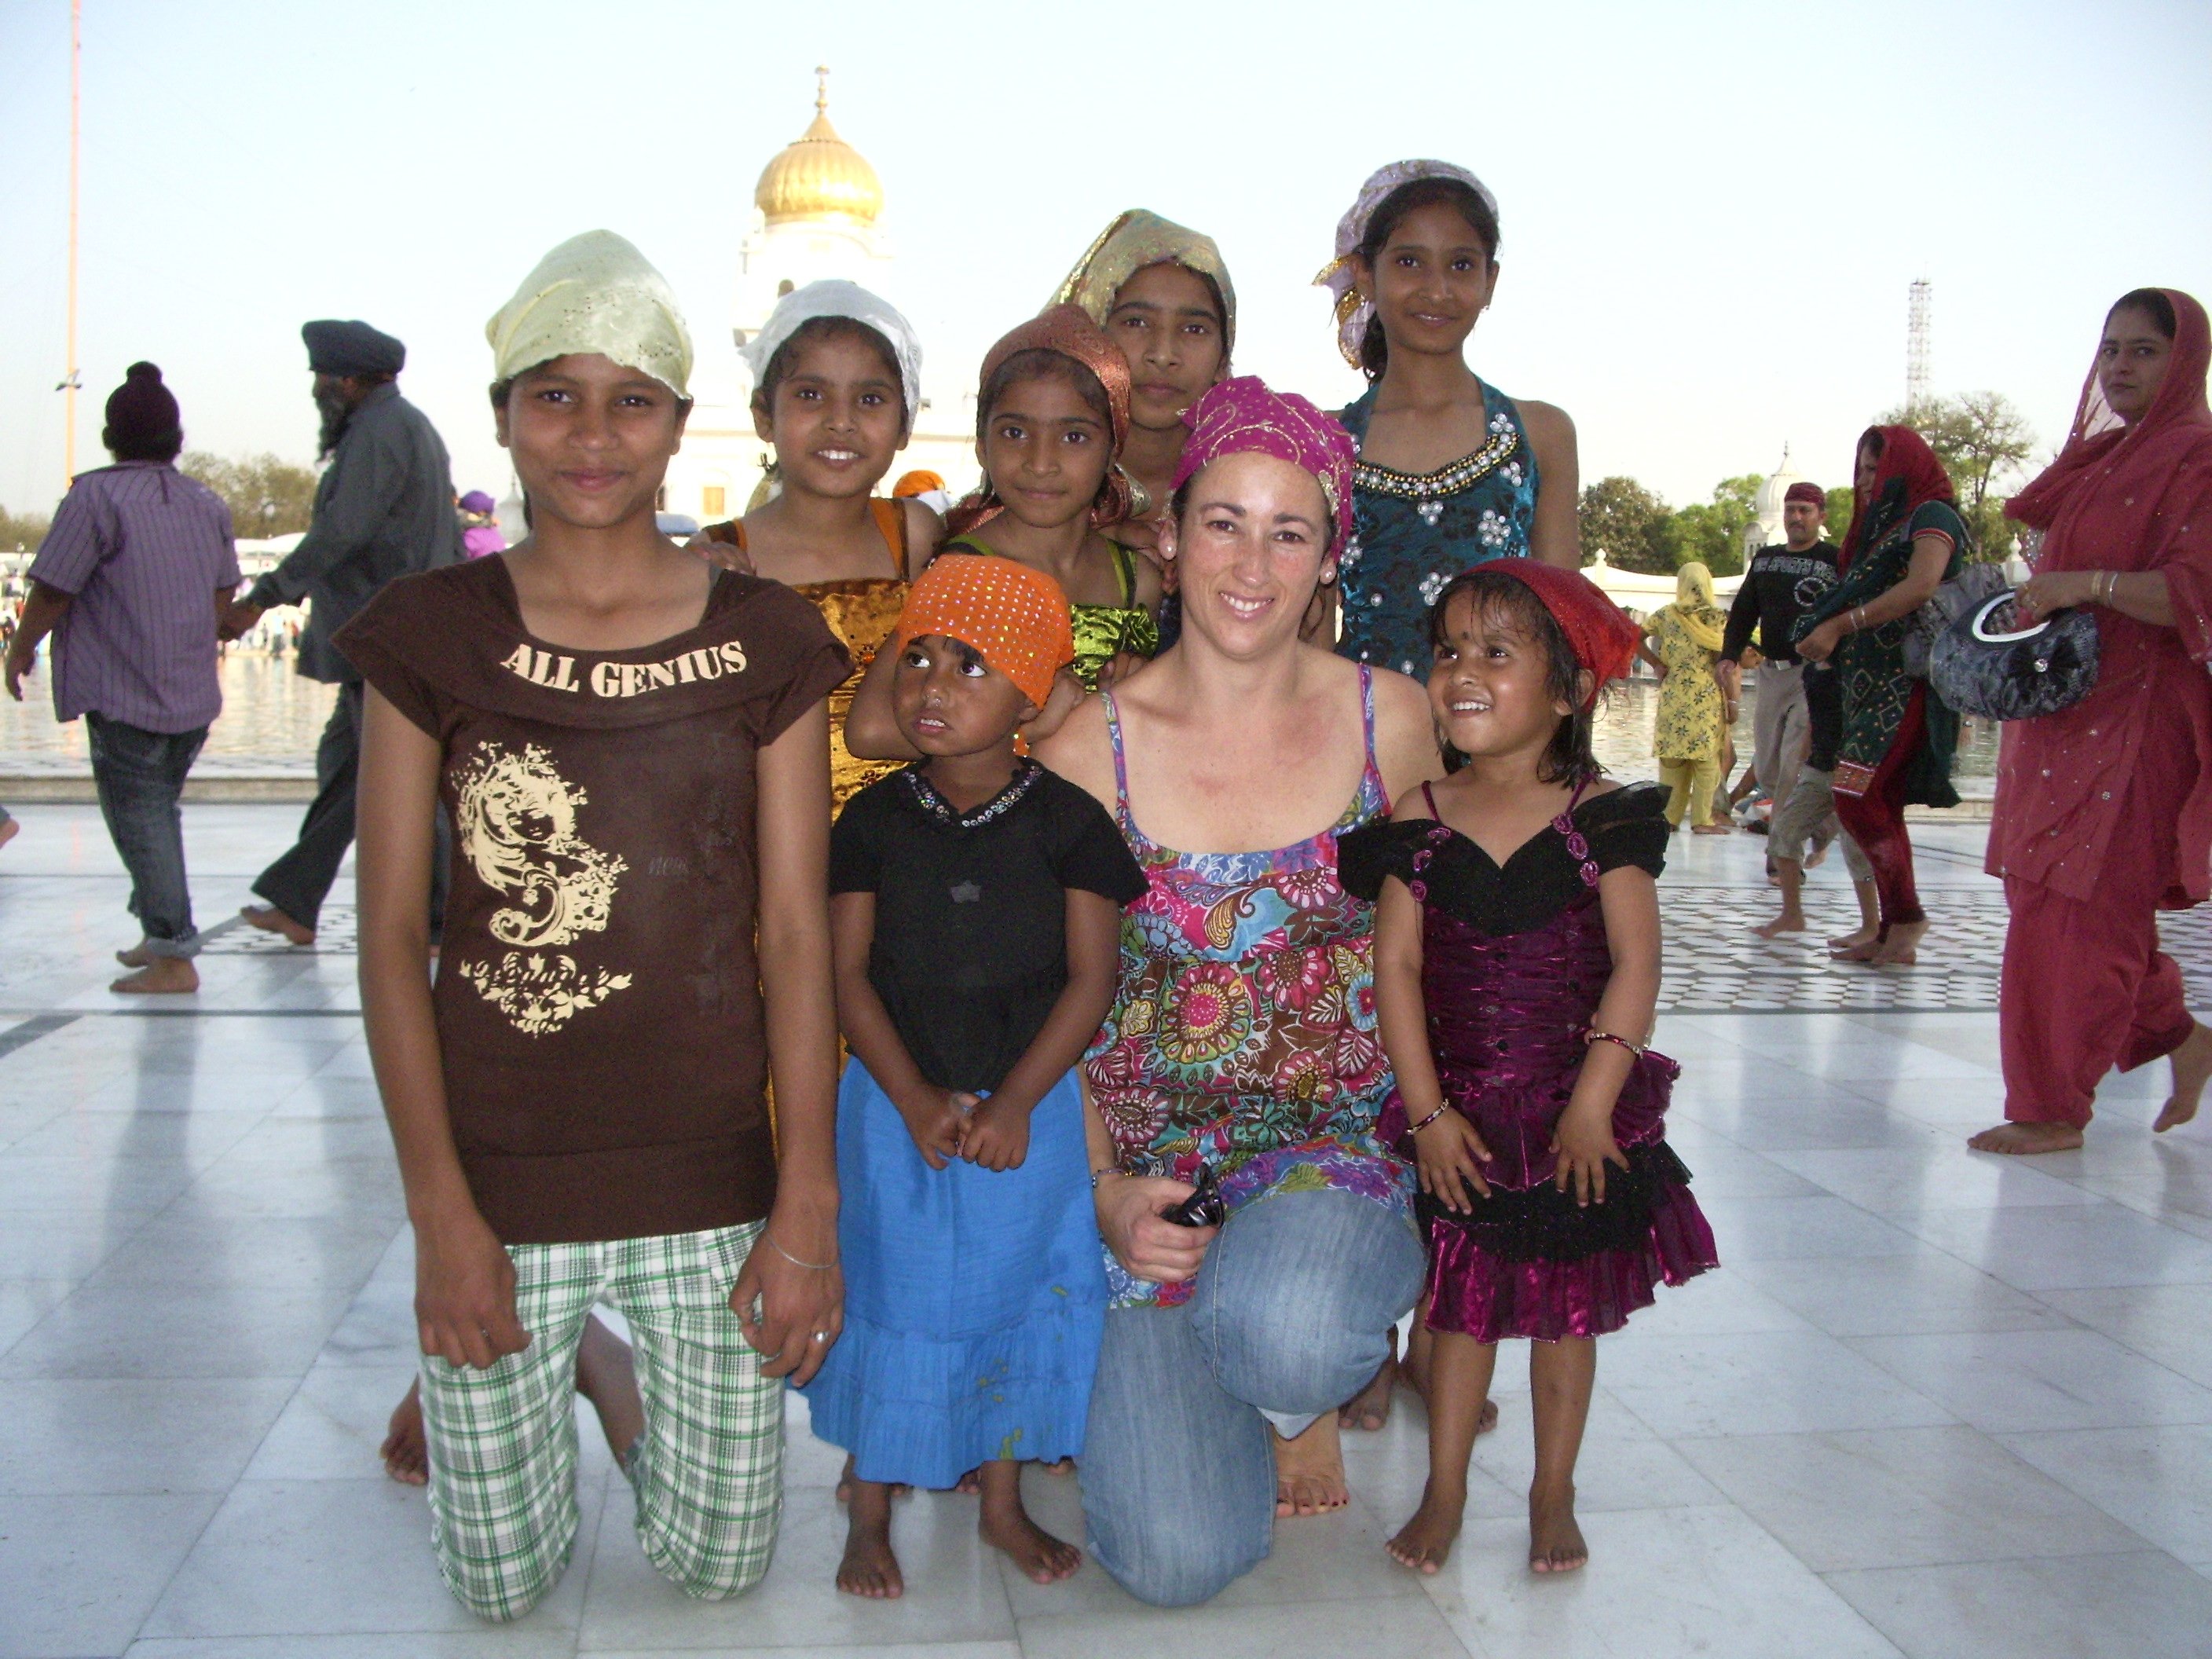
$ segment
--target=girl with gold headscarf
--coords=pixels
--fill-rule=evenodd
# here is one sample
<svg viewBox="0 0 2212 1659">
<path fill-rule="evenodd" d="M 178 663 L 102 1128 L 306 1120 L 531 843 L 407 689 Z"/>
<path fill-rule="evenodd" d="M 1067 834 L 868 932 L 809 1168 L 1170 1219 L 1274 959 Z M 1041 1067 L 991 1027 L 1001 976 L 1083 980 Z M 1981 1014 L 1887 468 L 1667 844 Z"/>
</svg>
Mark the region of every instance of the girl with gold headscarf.
<svg viewBox="0 0 2212 1659">
<path fill-rule="evenodd" d="M 809 605 L 777 583 L 714 568 L 657 532 L 653 507 L 690 414 L 690 342 L 667 283 L 628 241 L 593 231 L 554 248 L 489 324 L 497 428 L 531 507 L 532 534 L 505 552 L 392 581 L 336 636 L 367 683 L 359 796 L 360 935 L 365 1021 L 413 1226 L 432 1547 L 453 1595 L 488 1621 L 520 1618 L 559 1583 L 579 1528 L 573 1393 L 590 1395 L 635 1496 L 637 1535 L 654 1567 L 693 1596 L 716 1600 L 757 1583 L 774 1548 L 781 1503 L 782 1379 L 809 1380 L 842 1328 L 834 1138 L 836 1037 L 824 872 L 829 854 L 827 694 L 847 676 L 848 656 Z M 433 824 L 441 802 L 456 827 L 452 887 L 434 986 L 425 972 Z M 627 1317 L 635 1355 L 591 1317 L 602 1293 Z M 764 1088 L 772 1065 L 779 1112 L 771 1132 Z"/>
<path fill-rule="evenodd" d="M 1679 568 L 1676 600 L 1656 612 L 1644 625 L 1647 638 L 1638 653 L 1661 674 L 1662 684 L 1653 751 L 1659 761 L 1661 780 L 1673 790 L 1667 810 L 1669 825 L 1679 829 L 1686 811 L 1695 834 L 1729 834 L 1729 825 L 1713 822 L 1713 796 L 1720 775 L 1729 711 L 1721 687 L 1711 672 L 1724 642 L 1726 616 L 1718 607 L 1711 571 L 1702 562 L 1692 562 Z"/>
<path fill-rule="evenodd" d="M 1131 380 L 1129 433 L 1121 464 L 1139 488 L 1133 517 L 1113 533 L 1123 544 L 1152 550 L 1188 432 L 1182 415 L 1208 387 L 1228 377 L 1235 330 L 1236 297 L 1227 269 L 1214 240 L 1142 209 L 1123 211 L 1103 230 L 1061 284 L 1054 300 L 1081 307 L 1127 359 Z"/>
</svg>

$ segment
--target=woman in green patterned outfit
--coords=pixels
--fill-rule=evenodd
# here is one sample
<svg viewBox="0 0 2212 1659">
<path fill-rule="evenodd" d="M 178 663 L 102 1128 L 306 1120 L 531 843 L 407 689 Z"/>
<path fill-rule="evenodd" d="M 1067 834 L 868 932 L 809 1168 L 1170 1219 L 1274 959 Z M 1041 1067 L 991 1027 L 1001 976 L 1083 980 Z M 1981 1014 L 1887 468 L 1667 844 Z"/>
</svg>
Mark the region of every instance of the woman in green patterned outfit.
<svg viewBox="0 0 2212 1659">
<path fill-rule="evenodd" d="M 1869 428 L 1857 450 L 1853 521 L 1843 549 L 1842 578 L 1819 605 L 1800 618 L 1799 656 L 1812 663 L 1834 659 L 1841 678 L 1844 713 L 1833 785 L 1838 817 L 1874 866 L 1881 913 L 1878 939 L 1838 953 L 1841 959 L 1909 966 L 1929 923 L 1918 903 L 1903 813 L 1905 805 L 1953 805 L 1960 799 L 1949 780 L 1959 720 L 1923 681 L 1906 675 L 1902 648 L 1915 612 L 1961 566 L 1969 542 L 1948 473 L 1924 441 L 1907 426 Z"/>
</svg>

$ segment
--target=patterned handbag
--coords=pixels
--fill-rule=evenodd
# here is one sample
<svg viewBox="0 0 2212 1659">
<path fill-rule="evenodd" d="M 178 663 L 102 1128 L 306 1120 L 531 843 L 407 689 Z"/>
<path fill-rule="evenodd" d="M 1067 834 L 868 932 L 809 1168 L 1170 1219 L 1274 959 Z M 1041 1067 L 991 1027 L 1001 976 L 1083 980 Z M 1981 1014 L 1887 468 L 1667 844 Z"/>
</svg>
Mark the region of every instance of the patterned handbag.
<svg viewBox="0 0 2212 1659">
<path fill-rule="evenodd" d="M 2088 609 L 2060 609 L 2028 629 L 2010 627 L 2014 592 L 2008 588 L 1972 605 L 1934 640 L 1928 678 L 1935 693 L 1960 714 L 2002 720 L 2033 718 L 2059 712 L 2080 702 L 2096 684 L 2100 657 L 2099 629 Z"/>
</svg>

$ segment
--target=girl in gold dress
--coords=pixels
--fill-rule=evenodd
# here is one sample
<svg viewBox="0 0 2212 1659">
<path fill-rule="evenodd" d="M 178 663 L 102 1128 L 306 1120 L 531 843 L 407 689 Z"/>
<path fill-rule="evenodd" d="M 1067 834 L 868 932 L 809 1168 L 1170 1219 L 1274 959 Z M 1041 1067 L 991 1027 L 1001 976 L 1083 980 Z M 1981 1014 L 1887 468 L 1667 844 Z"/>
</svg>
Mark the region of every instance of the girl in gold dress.
<svg viewBox="0 0 2212 1659">
<path fill-rule="evenodd" d="M 908 441 L 920 395 L 920 347 L 909 324 L 887 302 L 848 281 L 820 281 L 783 296 L 761 332 L 744 349 L 756 380 L 751 408 L 759 437 L 775 446 L 780 491 L 738 520 L 709 526 L 703 533 L 710 545 L 740 551 L 754 574 L 783 583 L 811 602 L 854 659 L 853 675 L 830 695 L 833 811 L 898 763 L 859 760 L 846 747 L 845 722 L 861 676 L 897 623 L 909 583 L 927 564 L 944 532 L 939 517 L 919 501 L 884 499 L 872 495 Z"/>
</svg>

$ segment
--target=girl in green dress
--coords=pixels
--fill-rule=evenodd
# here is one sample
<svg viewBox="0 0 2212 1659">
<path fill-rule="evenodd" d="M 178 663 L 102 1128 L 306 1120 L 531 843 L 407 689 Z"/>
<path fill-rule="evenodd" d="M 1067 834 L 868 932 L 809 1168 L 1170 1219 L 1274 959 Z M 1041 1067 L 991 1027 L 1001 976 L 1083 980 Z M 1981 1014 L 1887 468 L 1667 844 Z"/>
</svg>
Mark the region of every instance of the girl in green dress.
<svg viewBox="0 0 2212 1659">
<path fill-rule="evenodd" d="M 982 483 L 949 516 L 946 550 L 1011 557 L 1054 577 L 1070 599 L 1075 634 L 1075 674 L 1087 691 L 1110 686 L 1156 654 L 1162 581 L 1155 566 L 1103 533 L 1128 518 L 1133 491 L 1119 459 L 1129 430 L 1130 376 L 1127 360 L 1079 307 L 1065 303 L 1053 307 L 1001 338 L 984 361 L 978 403 L 978 458 L 985 471 Z"/>
</svg>

